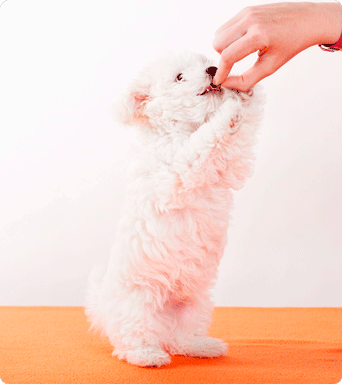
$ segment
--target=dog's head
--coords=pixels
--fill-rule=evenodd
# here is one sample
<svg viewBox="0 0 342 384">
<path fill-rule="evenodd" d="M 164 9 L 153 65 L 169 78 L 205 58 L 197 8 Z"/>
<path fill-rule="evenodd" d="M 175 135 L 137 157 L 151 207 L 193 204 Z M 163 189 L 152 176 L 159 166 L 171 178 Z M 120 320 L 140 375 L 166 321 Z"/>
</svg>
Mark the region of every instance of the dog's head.
<svg viewBox="0 0 342 384">
<path fill-rule="evenodd" d="M 176 54 L 169 54 L 153 63 L 142 71 L 136 80 L 131 83 L 118 106 L 117 110 L 120 119 L 124 124 L 147 125 L 160 131 L 170 132 L 179 128 L 190 129 L 204 123 L 217 108 L 222 104 L 226 90 L 213 86 L 212 81 L 217 69 L 204 55 L 187 52 Z"/>
</svg>

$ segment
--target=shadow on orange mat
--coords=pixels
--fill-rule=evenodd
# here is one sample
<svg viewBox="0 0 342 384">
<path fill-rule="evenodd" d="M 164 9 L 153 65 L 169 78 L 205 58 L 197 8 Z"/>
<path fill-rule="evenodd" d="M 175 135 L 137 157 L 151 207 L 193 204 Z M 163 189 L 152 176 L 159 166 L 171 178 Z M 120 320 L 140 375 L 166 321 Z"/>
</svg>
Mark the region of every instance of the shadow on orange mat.
<svg viewBox="0 0 342 384">
<path fill-rule="evenodd" d="M 6 384 L 60 384 L 64 383 L 101 384 L 174 384 L 185 383 L 189 384 L 252 383 L 338 384 L 342 378 L 342 308 L 237 308 L 217 307 L 214 311 L 210 335 L 221 339 L 229 343 L 229 350 L 225 357 L 213 359 L 202 359 L 173 356 L 171 365 L 159 368 L 140 368 L 119 360 L 111 356 L 112 348 L 106 339 L 87 331 L 89 327 L 82 307 L 0 307 L 0 379 Z"/>
</svg>

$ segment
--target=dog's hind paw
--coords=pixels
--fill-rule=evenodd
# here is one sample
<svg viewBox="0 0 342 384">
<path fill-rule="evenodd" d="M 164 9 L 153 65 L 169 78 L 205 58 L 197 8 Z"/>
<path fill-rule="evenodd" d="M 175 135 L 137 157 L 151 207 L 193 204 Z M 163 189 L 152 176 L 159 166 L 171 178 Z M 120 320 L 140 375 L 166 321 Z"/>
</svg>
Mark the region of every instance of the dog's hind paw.
<svg viewBox="0 0 342 384">
<path fill-rule="evenodd" d="M 228 345 L 222 341 L 218 339 L 207 337 L 199 336 L 195 336 L 189 339 L 185 339 L 178 342 L 178 345 L 175 349 L 174 354 L 205 358 L 210 358 L 222 356 L 226 354 L 228 349 Z"/>
<path fill-rule="evenodd" d="M 139 366 L 144 367 L 160 367 L 164 365 L 170 364 L 171 358 L 169 354 L 162 350 L 155 347 L 149 346 L 145 346 L 132 350 L 128 351 L 125 358 L 129 363 Z"/>
</svg>

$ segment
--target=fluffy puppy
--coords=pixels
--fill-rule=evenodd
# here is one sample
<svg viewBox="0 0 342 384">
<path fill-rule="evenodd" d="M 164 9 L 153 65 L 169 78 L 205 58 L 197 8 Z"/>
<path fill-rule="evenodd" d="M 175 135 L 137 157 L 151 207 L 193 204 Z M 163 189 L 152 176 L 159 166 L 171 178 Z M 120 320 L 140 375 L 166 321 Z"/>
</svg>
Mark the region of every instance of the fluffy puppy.
<svg viewBox="0 0 342 384">
<path fill-rule="evenodd" d="M 206 336 L 211 320 L 213 305 L 210 292 L 216 278 L 218 265 L 226 244 L 230 212 L 232 208 L 232 190 L 239 190 L 251 174 L 256 131 L 262 115 L 263 96 L 259 86 L 245 93 L 216 87 L 211 83 L 217 69 L 204 55 L 185 52 L 178 54 L 169 54 L 145 68 L 127 90 L 116 110 L 124 124 L 136 126 L 140 134 L 138 150 L 139 154 L 127 192 L 123 218 L 119 223 L 107 270 L 102 272 L 95 270 L 91 275 L 86 307 L 86 313 L 93 327 L 107 335 L 114 348 L 113 355 L 139 366 L 160 366 L 171 363 L 171 355 L 184 355 L 198 357 L 218 357 L 227 353 L 227 346 L 223 341 Z"/>
</svg>

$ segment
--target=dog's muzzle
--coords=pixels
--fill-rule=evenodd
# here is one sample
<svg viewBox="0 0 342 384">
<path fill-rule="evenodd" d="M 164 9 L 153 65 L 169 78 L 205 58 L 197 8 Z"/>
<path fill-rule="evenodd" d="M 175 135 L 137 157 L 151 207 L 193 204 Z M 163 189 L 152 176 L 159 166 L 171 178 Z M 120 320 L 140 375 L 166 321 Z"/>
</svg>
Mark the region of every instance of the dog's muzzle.
<svg viewBox="0 0 342 384">
<path fill-rule="evenodd" d="M 198 95 L 205 95 L 205 94 L 213 92 L 213 93 L 217 92 L 221 92 L 221 88 L 220 85 L 216 86 L 212 81 L 215 76 L 216 72 L 217 72 L 218 68 L 214 66 L 209 66 L 211 67 L 206 68 L 206 74 L 210 76 L 211 81 L 210 85 L 201 93 Z"/>
</svg>

